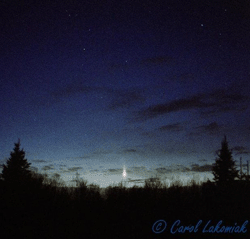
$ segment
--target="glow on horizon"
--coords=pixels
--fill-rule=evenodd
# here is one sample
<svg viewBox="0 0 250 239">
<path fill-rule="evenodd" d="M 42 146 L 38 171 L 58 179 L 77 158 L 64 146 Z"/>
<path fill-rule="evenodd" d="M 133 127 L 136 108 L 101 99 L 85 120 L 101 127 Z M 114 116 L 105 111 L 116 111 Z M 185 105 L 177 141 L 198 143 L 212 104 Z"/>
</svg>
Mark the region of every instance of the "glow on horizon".
<svg viewBox="0 0 250 239">
<path fill-rule="evenodd" d="M 151 177 L 149 175 L 145 177 L 144 177 L 137 175 L 129 175 L 129 178 L 126 169 L 127 168 L 124 168 L 122 173 L 120 174 L 111 174 L 107 175 L 102 173 L 97 174 L 93 174 L 91 173 L 82 175 L 81 179 L 87 180 L 88 185 L 93 184 L 95 184 L 101 187 L 101 188 L 105 188 L 109 186 L 115 186 L 120 184 L 121 182 L 125 187 L 129 188 L 135 186 L 143 186 L 146 179 Z M 167 184 L 165 185 L 169 186 L 174 183 L 178 183 L 178 182 L 184 186 L 192 182 L 193 181 L 198 182 L 196 183 L 207 181 L 207 179 L 213 181 L 213 177 L 212 173 L 205 172 L 201 173 L 195 172 L 191 174 L 188 174 L 176 172 L 176 173 L 167 174 L 162 177 L 160 177 L 161 182 Z M 65 180 L 66 185 L 71 185 L 72 187 L 72 179 L 74 179 L 74 176 L 72 174 L 68 176 L 62 176 L 62 179 Z"/>
<path fill-rule="evenodd" d="M 123 170 L 123 175 L 122 173 L 123 179 L 126 179 L 127 175 L 126 169 L 124 165 Z"/>
</svg>

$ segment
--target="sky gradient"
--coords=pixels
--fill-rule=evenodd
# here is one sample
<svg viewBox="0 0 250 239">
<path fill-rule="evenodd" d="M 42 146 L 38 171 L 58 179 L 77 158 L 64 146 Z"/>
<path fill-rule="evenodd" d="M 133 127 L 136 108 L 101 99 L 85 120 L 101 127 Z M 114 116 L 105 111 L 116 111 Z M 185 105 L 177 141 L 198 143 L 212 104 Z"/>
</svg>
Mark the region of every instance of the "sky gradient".
<svg viewBox="0 0 250 239">
<path fill-rule="evenodd" d="M 122 173 L 126 170 L 126 181 L 131 182 L 141 182 L 145 178 L 158 176 L 164 179 L 170 179 L 185 174 L 193 175 L 199 171 L 211 177 L 211 166 L 216 157 L 215 151 L 220 148 L 224 135 L 226 135 L 235 160 L 243 159 L 243 163 L 250 159 L 250 105 L 250 5 L 248 1 L 177 1 L 76 1 L 42 1 L 37 4 L 32 1 L 2 1 L 0 5 L 0 123 L 0 160 L 4 164 L 19 137 L 28 160 L 37 170 L 51 175 L 57 173 L 67 182 L 74 180 L 77 171 L 80 177 L 104 186 L 123 179 Z"/>
</svg>

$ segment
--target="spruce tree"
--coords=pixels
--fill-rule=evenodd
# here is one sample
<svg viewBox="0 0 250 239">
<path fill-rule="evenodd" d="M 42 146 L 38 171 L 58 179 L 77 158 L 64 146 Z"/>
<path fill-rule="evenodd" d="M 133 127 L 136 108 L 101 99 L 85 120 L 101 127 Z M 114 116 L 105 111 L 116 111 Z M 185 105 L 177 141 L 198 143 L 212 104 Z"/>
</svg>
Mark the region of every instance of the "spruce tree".
<svg viewBox="0 0 250 239">
<path fill-rule="evenodd" d="M 239 172 L 236 168 L 235 162 L 232 157 L 232 153 L 229 149 L 227 140 L 225 135 L 224 138 L 224 139 L 221 144 L 221 149 L 219 150 L 218 157 L 220 158 L 217 158 L 212 170 L 213 171 L 214 179 L 217 184 L 225 184 L 231 182 L 235 180 L 235 178 L 239 177 Z"/>
<path fill-rule="evenodd" d="M 29 177 L 31 173 L 29 169 L 30 165 L 25 158 L 25 153 L 23 149 L 21 151 L 20 146 L 20 138 L 16 144 L 15 142 L 15 146 L 13 152 L 10 153 L 10 157 L 7 161 L 6 164 L 8 165 L 3 165 L 2 175 L 1 175 L 3 180 L 7 183 L 14 183 L 18 184 L 24 181 Z"/>
</svg>

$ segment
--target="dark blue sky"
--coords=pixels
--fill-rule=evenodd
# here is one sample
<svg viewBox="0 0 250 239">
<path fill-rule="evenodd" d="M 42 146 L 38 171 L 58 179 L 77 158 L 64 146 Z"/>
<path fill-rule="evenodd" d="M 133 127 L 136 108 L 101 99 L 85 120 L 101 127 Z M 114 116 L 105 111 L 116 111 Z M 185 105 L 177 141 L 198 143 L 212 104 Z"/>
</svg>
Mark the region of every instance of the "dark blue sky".
<svg viewBox="0 0 250 239">
<path fill-rule="evenodd" d="M 167 179 L 170 173 L 184 173 L 205 172 L 209 174 L 210 167 L 203 166 L 214 162 L 215 154 L 225 134 L 234 153 L 234 159 L 249 160 L 250 128 L 249 90 L 250 85 L 250 4 L 246 1 L 146 1 L 42 1 L 38 4 L 31 1 L 3 1 L 0 5 L 0 131 L 1 161 L 5 161 L 18 138 L 20 138 L 28 160 L 35 167 L 50 174 L 58 172 L 65 181 L 70 181 L 76 172 L 90 181 L 116 181 L 115 177 L 120 178 L 125 167 L 129 181 L 149 177 L 159 176 Z"/>
</svg>

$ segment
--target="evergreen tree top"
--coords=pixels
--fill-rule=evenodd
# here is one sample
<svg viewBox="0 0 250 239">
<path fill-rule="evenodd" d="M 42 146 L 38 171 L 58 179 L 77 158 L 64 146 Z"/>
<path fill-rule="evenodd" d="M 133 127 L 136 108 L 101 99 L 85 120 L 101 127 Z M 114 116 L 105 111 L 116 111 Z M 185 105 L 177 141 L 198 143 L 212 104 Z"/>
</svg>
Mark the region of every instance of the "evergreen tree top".
<svg viewBox="0 0 250 239">
<path fill-rule="evenodd" d="M 30 174 L 30 172 L 29 168 L 31 164 L 32 163 L 28 163 L 27 159 L 25 159 L 25 153 L 23 149 L 20 149 L 20 138 L 16 144 L 15 142 L 15 146 L 13 150 L 10 154 L 10 158 L 7 160 L 6 165 L 3 165 L 2 176 L 2 178 L 6 181 L 16 181 L 21 180 Z"/>
<path fill-rule="evenodd" d="M 221 149 L 219 150 L 218 157 L 220 158 L 217 158 L 215 163 L 213 167 L 213 171 L 214 179 L 217 183 L 223 183 L 235 180 L 238 176 L 238 171 L 236 168 L 235 162 L 232 157 L 232 153 L 229 149 L 227 140 L 225 135 L 224 137 L 224 139 L 221 143 Z"/>
<path fill-rule="evenodd" d="M 229 150 L 228 144 L 226 136 L 224 136 L 224 140 L 221 143 L 221 149 L 220 149 L 218 154 L 219 158 L 224 159 L 228 159 L 228 160 L 232 159 L 232 154 L 231 150 Z"/>
</svg>

